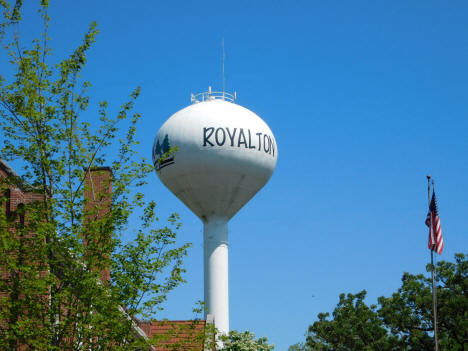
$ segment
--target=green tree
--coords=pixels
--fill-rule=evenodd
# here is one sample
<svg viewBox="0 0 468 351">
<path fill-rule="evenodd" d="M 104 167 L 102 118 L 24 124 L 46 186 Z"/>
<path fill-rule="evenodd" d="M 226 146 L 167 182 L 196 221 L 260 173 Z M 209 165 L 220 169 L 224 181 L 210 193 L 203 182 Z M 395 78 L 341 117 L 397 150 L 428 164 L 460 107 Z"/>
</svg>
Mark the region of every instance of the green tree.
<svg viewBox="0 0 468 351">
<path fill-rule="evenodd" d="M 134 350 L 138 347 L 147 347 L 147 341 L 136 333 L 133 317 L 153 318 L 171 290 L 183 282 L 183 259 L 190 244 L 175 246 L 176 231 L 180 225 L 178 216 L 173 214 L 162 228 L 156 228 L 156 203 L 145 199 L 142 187 L 148 174 L 153 172 L 152 165 L 136 154 L 136 127 L 141 115 L 132 111 L 140 89 L 134 90 L 115 116 L 108 116 L 106 101 L 99 102 L 99 122 L 91 124 L 81 118 L 91 101 L 87 91 L 91 84 L 80 78 L 88 51 L 94 43 L 98 31 L 95 23 L 91 23 L 80 45 L 66 58 L 56 64 L 49 64 L 52 52 L 48 35 L 48 1 L 41 0 L 39 10 L 43 25 L 42 35 L 26 48 L 20 37 L 22 0 L 11 3 L 0 0 L 3 17 L 0 26 L 0 38 L 10 58 L 12 79 L 0 75 L 0 127 L 2 131 L 0 158 L 9 161 L 20 161 L 22 177 L 5 178 L 0 185 L 0 194 L 17 187 L 34 194 L 35 201 L 25 204 L 13 213 L 0 212 L 0 269 L 3 273 L 0 283 L 0 350 L 16 350 L 20 343 L 29 350 Z M 83 197 L 86 174 L 93 168 L 111 165 L 113 177 L 112 205 L 105 216 L 97 216 L 106 203 L 106 193 L 93 194 L 103 205 L 89 206 Z M 136 208 L 140 211 L 139 222 L 132 218 L 132 228 L 137 228 L 135 240 L 128 242 L 121 242 L 122 233 L 128 230 L 130 216 Z M 100 271 L 107 267 L 111 269 L 111 284 L 101 284 Z M 2 208 L 6 205 L 4 197 L 0 197 Z"/>
<path fill-rule="evenodd" d="M 364 301 L 367 292 L 364 290 L 356 294 L 341 294 L 339 298 L 339 302 L 333 312 L 331 320 L 329 313 L 319 313 L 317 322 L 313 323 L 309 328 L 306 341 L 306 345 L 312 350 L 320 350 L 327 351 L 340 350 L 344 351 L 349 350 L 399 350 L 398 346 L 397 339 L 388 333 L 383 323 L 377 314 L 375 305 L 367 306 Z"/>
<path fill-rule="evenodd" d="M 380 297 L 378 301 L 380 306 L 379 314 L 387 327 L 391 329 L 392 333 L 399 336 L 410 350 L 433 350 L 434 346 L 432 334 L 433 330 L 432 317 L 432 294 L 431 289 L 432 279 L 421 274 L 417 275 L 405 273 L 402 278 L 402 286 L 390 297 Z M 466 254 L 455 254 L 455 262 L 439 261 L 435 268 L 438 314 L 439 344 L 442 350 L 455 351 L 468 349 L 468 263 Z M 431 265 L 427 265 L 428 272 L 432 269 Z"/>
<path fill-rule="evenodd" d="M 291 346 L 290 351 L 331 350 L 403 350 L 431 351 L 434 349 L 432 316 L 432 294 L 431 289 L 432 279 L 421 274 L 415 275 L 404 273 L 401 287 L 389 297 L 380 297 L 377 305 L 367 306 L 364 301 L 365 291 L 355 294 L 340 294 L 340 300 L 331 317 L 328 313 L 320 313 L 317 321 L 310 326 L 304 344 L 298 344 Z M 466 254 L 455 254 L 455 262 L 439 261 L 435 268 L 436 285 L 438 304 L 439 343 L 442 350 L 453 351 L 466 350 L 468 346 L 468 263 Z M 433 267 L 429 264 L 427 268 L 428 273 Z"/>
<path fill-rule="evenodd" d="M 268 351 L 272 350 L 275 346 L 267 344 L 267 339 L 264 337 L 256 339 L 254 334 L 248 331 L 242 332 L 238 332 L 234 330 L 229 333 L 229 335 L 222 335 L 219 337 L 223 344 L 219 351 Z"/>
<path fill-rule="evenodd" d="M 291 345 L 288 349 L 288 351 L 309 351 L 312 349 L 305 343 L 295 343 L 297 344 Z"/>
</svg>

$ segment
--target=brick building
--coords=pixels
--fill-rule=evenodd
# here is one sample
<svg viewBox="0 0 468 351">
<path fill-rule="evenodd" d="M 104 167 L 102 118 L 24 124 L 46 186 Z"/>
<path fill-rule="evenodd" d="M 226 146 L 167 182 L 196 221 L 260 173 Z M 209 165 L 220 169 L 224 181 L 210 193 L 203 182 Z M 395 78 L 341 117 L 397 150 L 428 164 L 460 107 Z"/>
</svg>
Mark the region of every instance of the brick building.
<svg viewBox="0 0 468 351">
<path fill-rule="evenodd" d="M 145 321 L 133 320 L 134 334 L 137 338 L 149 339 L 155 336 L 158 341 L 155 346 L 148 346 L 148 350 L 162 351 L 167 350 L 193 350 L 202 351 L 204 347 L 204 336 L 207 325 L 205 321 Z M 20 209 L 28 204 L 44 200 L 43 195 L 37 192 L 26 184 L 22 180 L 6 162 L 0 159 L 0 179 L 8 180 L 8 185 L 6 191 L 0 195 L 3 199 L 5 215 L 13 222 L 24 222 L 24 212 Z M 111 204 L 112 182 L 112 174 L 110 168 L 104 167 L 94 169 L 86 175 L 84 187 L 85 207 L 92 215 L 87 220 L 92 221 L 108 215 Z M 100 267 L 101 271 L 100 276 L 103 285 L 110 284 L 110 269 L 105 267 Z M 9 280 L 10 273 L 0 266 L 1 279 Z M 99 238 L 103 242 L 93 243 L 95 248 L 103 247 L 110 238 Z M 16 350 L 31 350 L 27 346 L 16 344 Z M 85 236 L 83 240 L 87 249 L 92 246 Z M 46 294 L 38 294 L 39 298 L 44 298 L 44 304 L 47 299 Z M 0 291 L 0 298 L 7 296 L 5 291 Z M 122 314 L 126 315 L 125 308 L 120 308 Z M 20 289 L 17 296 L 21 295 Z M 0 326 L 5 322 L 0 322 Z"/>
</svg>

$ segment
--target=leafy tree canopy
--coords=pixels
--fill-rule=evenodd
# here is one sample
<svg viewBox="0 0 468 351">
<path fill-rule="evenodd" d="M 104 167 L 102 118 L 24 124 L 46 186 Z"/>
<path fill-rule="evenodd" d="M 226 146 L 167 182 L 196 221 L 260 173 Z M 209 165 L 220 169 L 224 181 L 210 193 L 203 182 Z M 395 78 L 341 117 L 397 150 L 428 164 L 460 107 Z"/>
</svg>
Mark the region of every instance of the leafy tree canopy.
<svg viewBox="0 0 468 351">
<path fill-rule="evenodd" d="M 305 342 L 290 346 L 289 351 L 337 351 L 348 350 L 352 351 L 367 350 L 407 350 L 434 351 L 432 315 L 432 294 L 431 289 L 432 279 L 421 274 L 415 275 L 404 273 L 401 287 L 389 297 L 380 297 L 377 305 L 368 306 L 364 301 L 366 294 L 365 290 L 355 294 L 341 294 L 338 303 L 331 316 L 327 313 L 320 313 L 317 320 L 309 327 Z M 453 351 L 466 350 L 468 346 L 468 263 L 466 254 L 455 254 L 455 262 L 438 261 L 435 271 L 438 309 L 439 344 L 441 350 Z M 431 270 L 433 266 L 427 265 L 427 271 Z"/>
<path fill-rule="evenodd" d="M 141 116 L 133 109 L 141 90 L 137 87 L 115 115 L 108 115 L 108 102 L 101 101 L 93 124 L 82 118 L 91 103 L 87 91 L 91 84 L 81 78 L 88 52 L 95 42 L 98 31 L 96 23 L 91 23 L 79 46 L 57 64 L 49 63 L 53 53 L 47 31 L 49 26 L 48 1 L 38 2 L 43 25 L 41 34 L 30 43 L 24 43 L 20 37 L 22 1 L 0 0 L 0 40 L 9 58 L 11 75 L 0 77 L 0 127 L 2 131 L 0 158 L 21 164 L 22 179 L 2 179 L 0 186 L 0 195 L 15 187 L 34 193 L 37 201 L 26 203 L 14 213 L 0 212 L 0 268 L 5 273 L 0 283 L 0 350 L 15 350 L 20 343 L 28 350 L 134 350 L 147 342 L 136 334 L 132 317 L 153 318 L 171 290 L 183 282 L 183 259 L 190 244 L 176 246 L 176 232 L 180 225 L 178 214 L 173 214 L 167 223 L 158 228 L 155 202 L 146 200 L 142 188 L 153 167 L 146 159 L 139 157 L 135 150 L 138 141 L 136 136 L 137 124 Z M 98 203 L 109 194 L 92 193 L 98 205 L 90 206 L 84 198 L 85 176 L 91 169 L 110 165 L 112 172 L 111 208 L 107 210 Z M 137 234 L 132 242 L 122 242 L 121 237 L 128 230 L 130 215 L 138 208 L 139 217 L 131 223 Z M 101 270 L 110 267 L 111 279 L 109 284 L 102 284 L 99 279 Z M 6 206 L 5 197 L 0 196 L 1 207 Z M 106 210 L 104 217 L 97 215 Z"/>
</svg>

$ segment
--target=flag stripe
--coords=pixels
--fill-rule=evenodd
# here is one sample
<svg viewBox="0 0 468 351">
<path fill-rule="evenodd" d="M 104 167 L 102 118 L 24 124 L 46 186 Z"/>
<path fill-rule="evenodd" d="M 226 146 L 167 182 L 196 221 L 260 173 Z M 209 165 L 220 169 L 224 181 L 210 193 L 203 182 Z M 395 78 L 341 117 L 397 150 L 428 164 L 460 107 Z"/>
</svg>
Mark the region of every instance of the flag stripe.
<svg viewBox="0 0 468 351">
<path fill-rule="evenodd" d="M 442 234 L 436 199 L 435 193 L 433 190 L 432 198 L 429 206 L 429 210 L 426 218 L 425 223 L 429 228 L 429 233 L 428 248 L 433 251 L 437 252 L 440 255 L 442 252 L 444 247 Z"/>
</svg>

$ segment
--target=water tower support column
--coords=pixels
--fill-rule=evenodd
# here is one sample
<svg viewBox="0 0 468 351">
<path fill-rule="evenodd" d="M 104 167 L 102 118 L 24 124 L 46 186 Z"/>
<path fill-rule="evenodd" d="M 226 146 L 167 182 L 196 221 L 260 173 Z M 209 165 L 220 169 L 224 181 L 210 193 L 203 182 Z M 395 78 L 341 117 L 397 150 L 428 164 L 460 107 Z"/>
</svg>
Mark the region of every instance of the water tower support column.
<svg viewBox="0 0 468 351">
<path fill-rule="evenodd" d="M 204 284 L 205 316 L 211 313 L 214 317 L 214 321 L 216 328 L 222 333 L 229 334 L 229 308 L 228 285 L 228 220 L 221 218 L 210 218 L 204 221 Z"/>
</svg>

